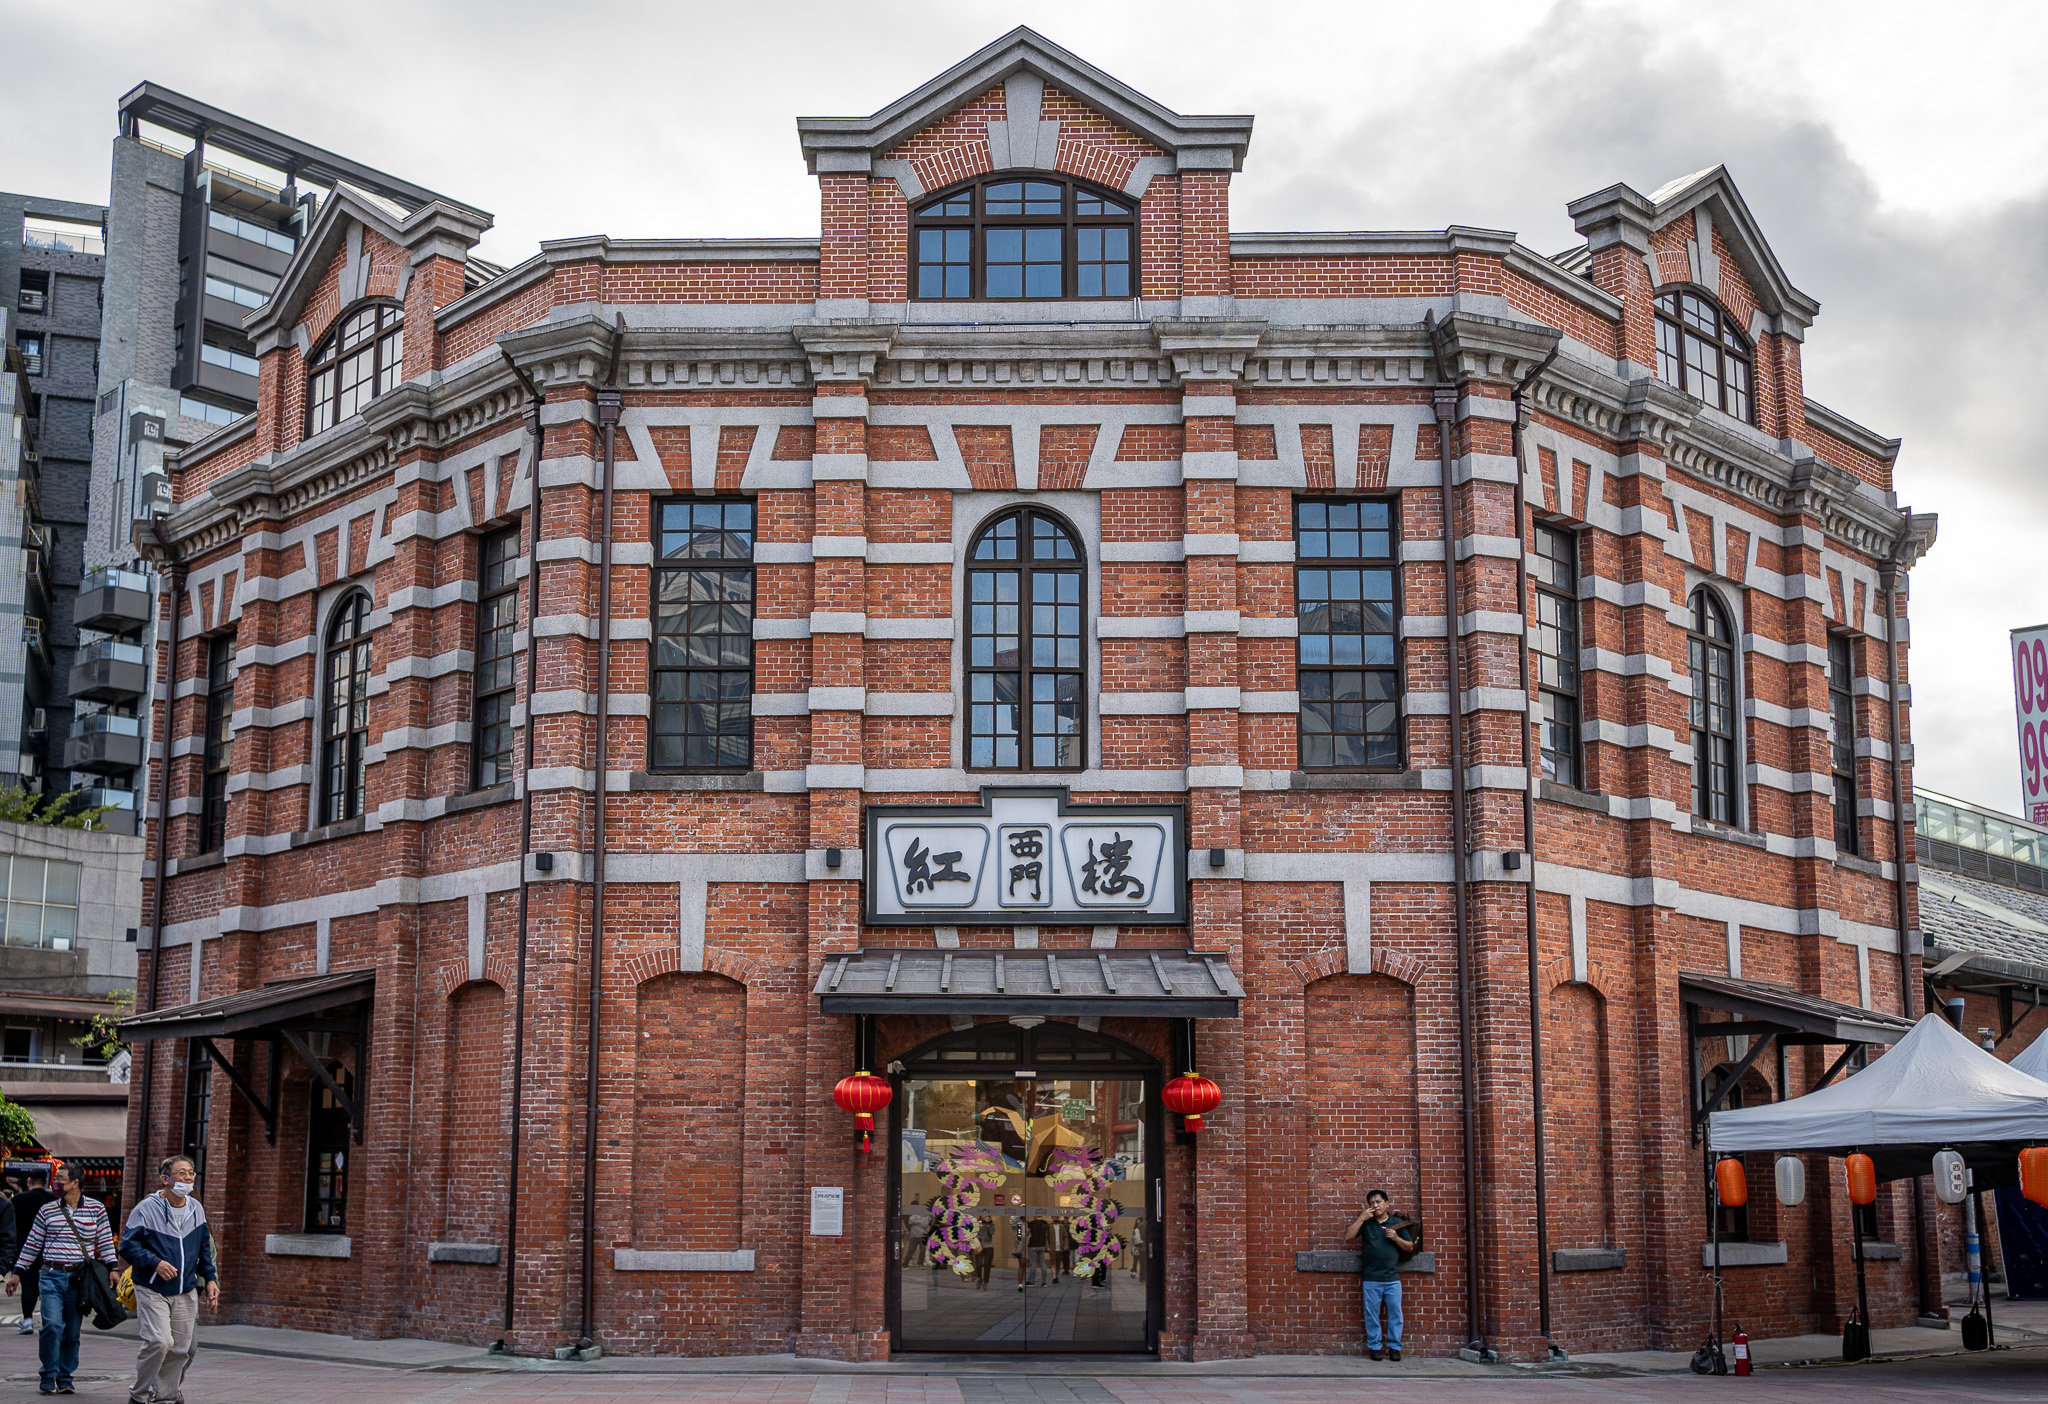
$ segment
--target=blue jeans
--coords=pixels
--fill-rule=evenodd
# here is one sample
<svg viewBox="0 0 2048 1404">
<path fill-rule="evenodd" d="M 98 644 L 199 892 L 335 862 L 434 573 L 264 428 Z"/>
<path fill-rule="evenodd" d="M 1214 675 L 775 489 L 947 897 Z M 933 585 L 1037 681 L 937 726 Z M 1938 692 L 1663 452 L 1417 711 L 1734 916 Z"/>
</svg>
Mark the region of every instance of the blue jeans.
<svg viewBox="0 0 2048 1404">
<path fill-rule="evenodd" d="M 1386 1310 L 1386 1346 L 1394 1350 L 1400 1350 L 1403 1327 L 1402 1290 L 1399 1280 L 1387 1282 L 1362 1280 L 1362 1292 L 1366 1342 L 1370 1350 L 1382 1349 L 1381 1307 L 1384 1302 Z"/>
<path fill-rule="evenodd" d="M 79 1362 L 80 1349 L 82 1281 L 78 1273 L 45 1267 L 40 1270 L 38 1297 L 42 1315 L 39 1335 L 40 1387 L 46 1389 L 69 1387 Z M 81 1271 L 104 1271 L 98 1264 L 89 1264 Z"/>
</svg>

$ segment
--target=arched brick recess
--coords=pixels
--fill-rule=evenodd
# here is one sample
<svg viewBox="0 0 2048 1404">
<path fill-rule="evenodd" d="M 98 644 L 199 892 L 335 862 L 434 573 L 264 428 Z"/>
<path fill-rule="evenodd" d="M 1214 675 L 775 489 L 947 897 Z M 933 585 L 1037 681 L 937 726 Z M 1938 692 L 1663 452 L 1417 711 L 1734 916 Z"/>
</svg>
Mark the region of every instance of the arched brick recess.
<svg viewBox="0 0 2048 1404">
<path fill-rule="evenodd" d="M 743 1110 L 746 1075 L 746 990 L 738 983 L 713 973 L 663 973 L 638 984 L 631 1166 L 631 1247 L 651 1250 L 728 1251 L 740 1245 L 741 1167 L 746 1155 Z M 611 1173 L 625 1180 L 627 1167 L 615 1163 Z"/>
</svg>

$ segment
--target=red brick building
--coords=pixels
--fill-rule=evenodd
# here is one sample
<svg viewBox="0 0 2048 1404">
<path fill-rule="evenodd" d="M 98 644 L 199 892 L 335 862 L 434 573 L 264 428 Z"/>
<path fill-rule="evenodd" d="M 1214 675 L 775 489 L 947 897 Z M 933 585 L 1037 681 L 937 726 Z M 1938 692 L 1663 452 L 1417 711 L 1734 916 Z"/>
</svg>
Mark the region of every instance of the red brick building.
<svg viewBox="0 0 2048 1404">
<path fill-rule="evenodd" d="M 1706 1174 L 1691 1116 L 1736 1070 L 1741 1098 L 1802 1091 L 1916 1011 L 1913 894 L 1898 868 L 1906 571 L 1934 535 L 1890 490 L 1896 444 L 1803 397 L 1800 349 L 1816 313 L 1719 167 L 1645 195 L 1619 184 L 1569 205 L 1585 244 L 1549 259 L 1497 231 L 1241 234 L 1229 216 L 1252 119 L 1175 114 L 1023 29 L 870 116 L 798 122 L 822 194 L 822 239 L 566 239 L 504 272 L 469 258 L 489 216 L 443 201 L 414 210 L 338 188 L 260 312 L 261 407 L 176 459 L 172 509 L 149 527 L 165 577 L 162 892 L 150 889 L 135 1154 L 198 1148 L 237 1321 L 551 1348 L 875 1356 L 923 1347 L 1153 1350 L 1173 1358 L 1359 1350 L 1362 1326 L 1343 1231 L 1374 1184 L 1425 1225 L 1405 1280 L 1410 1350 L 1692 1346 L 1708 1321 Z M 1804 1206 L 1777 1206 L 1763 1160 L 1748 1208 L 1723 1211 L 1728 1305 L 1752 1333 L 1835 1328 L 1854 1296 L 1840 1174 L 1814 1163 Z M 1876 1206 L 1875 1322 L 1910 1320 L 1925 1288 L 1905 1186 Z M 938 1175 L 981 1156 L 992 1173 L 958 1272 L 921 1246 Z M 866 1066 L 894 1087 L 868 1156 L 832 1088 Z M 1193 1067 L 1221 1085 L 1221 1105 L 1194 1136 L 1160 1102 L 1163 1081 Z M 1101 1272 L 1079 1277 L 1091 1188 L 1120 1210 Z"/>
</svg>

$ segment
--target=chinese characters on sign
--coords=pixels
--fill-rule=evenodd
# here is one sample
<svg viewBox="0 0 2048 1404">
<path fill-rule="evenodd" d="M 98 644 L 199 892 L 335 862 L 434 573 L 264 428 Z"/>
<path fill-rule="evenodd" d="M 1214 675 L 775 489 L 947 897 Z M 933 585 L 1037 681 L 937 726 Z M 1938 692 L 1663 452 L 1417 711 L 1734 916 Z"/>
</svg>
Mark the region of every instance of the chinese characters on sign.
<svg viewBox="0 0 2048 1404">
<path fill-rule="evenodd" d="M 1178 805 L 1071 805 L 1060 790 L 990 790 L 982 806 L 871 806 L 867 813 L 867 919 L 872 923 L 1080 922 L 1117 924 L 1184 920 L 1185 811 Z"/>
</svg>

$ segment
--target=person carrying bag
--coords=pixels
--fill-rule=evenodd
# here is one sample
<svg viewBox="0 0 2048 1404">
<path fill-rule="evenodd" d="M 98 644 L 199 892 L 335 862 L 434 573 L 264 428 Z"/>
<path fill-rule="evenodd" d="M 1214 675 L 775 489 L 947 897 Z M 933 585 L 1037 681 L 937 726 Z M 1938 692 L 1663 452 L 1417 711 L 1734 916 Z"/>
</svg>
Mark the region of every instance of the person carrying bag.
<svg viewBox="0 0 2048 1404">
<path fill-rule="evenodd" d="M 85 1197 L 75 1169 L 59 1164 L 53 1178 L 60 1197 L 39 1209 L 4 1288 L 10 1296 L 20 1287 L 22 1271 L 32 1264 L 37 1266 L 42 1317 L 39 1335 L 40 1392 L 46 1395 L 74 1393 L 73 1378 L 78 1365 L 82 1310 L 91 1304 L 97 1325 L 106 1330 L 125 1318 L 111 1294 L 101 1263 L 112 1268 L 117 1262 L 115 1238 L 103 1203 Z"/>
</svg>

